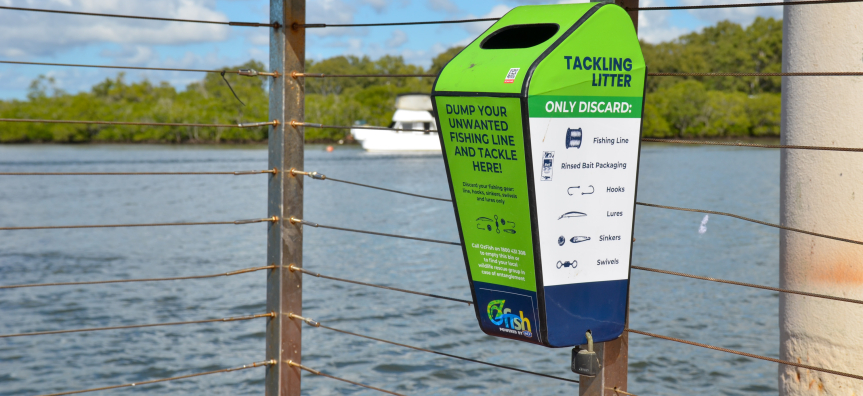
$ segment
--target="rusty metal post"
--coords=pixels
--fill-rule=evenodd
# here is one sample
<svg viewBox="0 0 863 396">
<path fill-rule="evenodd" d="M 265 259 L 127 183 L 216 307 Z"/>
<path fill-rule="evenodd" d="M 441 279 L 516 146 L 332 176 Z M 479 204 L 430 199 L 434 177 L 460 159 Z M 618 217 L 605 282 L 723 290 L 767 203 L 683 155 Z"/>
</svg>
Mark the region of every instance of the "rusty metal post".
<svg viewBox="0 0 863 396">
<path fill-rule="evenodd" d="M 600 374 L 593 378 L 580 375 L 579 396 L 621 396 L 615 389 L 626 392 L 628 379 L 628 332 L 624 332 L 620 338 L 612 341 L 596 344 L 594 349 L 599 357 L 601 368 Z M 626 9 L 639 8 L 639 0 L 601 0 L 606 2 L 615 4 Z M 637 34 L 638 28 L 638 10 L 627 11 L 632 20 Z M 626 328 L 629 326 L 627 313 Z"/>
<path fill-rule="evenodd" d="M 302 80 L 290 78 L 292 71 L 304 72 L 305 50 L 305 29 L 299 26 L 305 23 L 305 0 L 270 0 L 270 21 L 280 24 L 270 32 L 270 71 L 278 72 L 279 76 L 269 79 L 269 118 L 280 123 L 269 128 L 269 167 L 279 171 L 270 177 L 268 189 L 268 216 L 278 216 L 278 221 L 269 227 L 267 258 L 269 265 L 278 265 L 277 269 L 269 271 L 267 282 L 267 308 L 269 312 L 276 312 L 278 316 L 268 321 L 266 336 L 266 358 L 277 360 L 277 364 L 267 368 L 265 384 L 266 396 L 300 396 L 300 370 L 290 366 L 287 361 L 301 363 L 301 323 L 289 318 L 288 313 L 302 315 L 302 292 L 301 273 L 288 270 L 289 265 L 302 266 L 302 234 L 301 225 L 288 222 L 291 216 L 303 218 L 303 179 L 290 174 L 291 168 L 302 169 L 304 161 L 304 141 L 302 128 L 291 127 L 291 120 L 304 121 L 304 88 Z"/>
</svg>

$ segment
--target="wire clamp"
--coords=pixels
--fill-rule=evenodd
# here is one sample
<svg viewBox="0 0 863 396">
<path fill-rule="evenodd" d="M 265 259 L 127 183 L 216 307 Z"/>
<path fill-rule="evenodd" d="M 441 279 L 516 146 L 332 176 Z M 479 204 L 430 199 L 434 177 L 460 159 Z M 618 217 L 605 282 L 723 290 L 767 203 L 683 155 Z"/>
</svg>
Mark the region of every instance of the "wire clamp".
<svg viewBox="0 0 863 396">
<path fill-rule="evenodd" d="M 296 217 L 291 217 L 290 216 L 289 221 L 291 224 L 295 224 L 299 223 L 300 224 L 307 225 L 315 227 L 319 227 L 319 224 L 303 220 L 304 219 L 294 218 Z"/>
<path fill-rule="evenodd" d="M 306 318 L 289 312 L 288 317 L 292 319 L 297 319 L 301 320 L 314 327 L 320 327 L 320 323 L 310 318 Z"/>
</svg>

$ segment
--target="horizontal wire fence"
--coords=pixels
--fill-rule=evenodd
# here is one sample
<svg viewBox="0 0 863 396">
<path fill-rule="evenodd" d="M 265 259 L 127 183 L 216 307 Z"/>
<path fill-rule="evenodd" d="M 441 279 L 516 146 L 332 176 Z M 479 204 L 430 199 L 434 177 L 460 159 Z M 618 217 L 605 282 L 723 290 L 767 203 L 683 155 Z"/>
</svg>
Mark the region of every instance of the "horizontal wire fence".
<svg viewBox="0 0 863 396">
<path fill-rule="evenodd" d="M 288 267 L 290 271 L 296 271 L 307 275 L 330 280 L 355 284 L 359 285 L 372 287 L 395 291 L 428 297 L 463 303 L 470 305 L 472 305 L 473 301 L 443 296 L 433 294 L 420 292 L 404 289 L 369 283 L 341 278 L 324 275 L 292 265 Z"/>
<path fill-rule="evenodd" d="M 127 172 L 0 172 L 0 176 L 111 176 L 150 175 L 236 175 L 271 174 L 276 174 L 278 170 L 271 170 L 236 171 L 214 172 Z"/>
<path fill-rule="evenodd" d="M 131 19 L 159 21 L 178 22 L 226 25 L 233 26 L 256 27 L 270 27 L 279 28 L 278 24 L 274 23 L 264 24 L 266 23 L 217 21 L 209 20 L 183 19 L 174 18 L 156 17 L 129 15 L 98 13 L 44 9 L 27 8 L 21 7 L 0 6 L 0 10 L 22 11 L 31 12 L 50 13 L 72 15 L 105 17 Z"/>
<path fill-rule="evenodd" d="M 769 2 L 745 3 L 733 3 L 706 5 L 680 6 L 635 7 L 623 7 L 628 11 L 650 11 L 673 10 L 715 9 L 730 8 L 768 7 L 771 6 L 787 6 L 810 5 L 823 5 L 835 3 L 855 3 L 863 0 L 806 0 L 803 1 Z"/>
<path fill-rule="evenodd" d="M 795 149 L 845 152 L 863 152 L 863 148 L 834 147 L 824 146 L 790 145 L 759 144 L 755 143 L 733 142 L 725 142 L 690 140 L 648 138 L 641 138 L 641 141 L 674 144 L 705 145 L 729 146 L 755 148 Z M 291 125 L 295 127 L 299 126 L 306 127 L 323 129 L 327 128 L 332 129 L 352 129 L 375 130 L 410 132 L 439 132 L 435 129 L 411 129 L 370 126 L 354 126 L 332 125 L 292 121 Z"/>
<path fill-rule="evenodd" d="M 399 396 L 407 396 L 402 394 L 375 387 L 354 381 L 324 373 L 295 362 L 290 360 L 285 363 L 291 366 L 307 371 L 313 374 L 344 382 L 354 385 L 373 390 L 392 395 Z"/>
<path fill-rule="evenodd" d="M 125 283 L 146 282 L 185 280 L 190 280 L 223 277 L 231 276 L 260 271 L 262 270 L 277 269 L 276 265 L 256 267 L 216 274 L 175 277 L 159 278 L 148 278 L 130 279 L 112 280 L 92 281 L 53 283 L 26 284 L 18 285 L 0 285 L 0 290 L 5 289 L 32 288 L 37 287 L 68 286 L 93 285 L 100 284 Z"/>
<path fill-rule="evenodd" d="M 101 228 L 115 228 L 138 227 L 184 226 L 213 225 L 236 225 L 269 222 L 277 222 L 278 218 L 266 218 L 262 219 L 256 219 L 229 221 L 203 222 L 187 222 L 165 223 L 115 224 L 91 225 L 68 225 L 46 226 L 33 226 L 11 227 L 0 227 L 0 231 L 33 230 L 60 229 L 78 229 Z"/>
<path fill-rule="evenodd" d="M 318 228 L 323 228 L 343 231 L 350 232 L 367 234 L 412 240 L 427 242 L 461 246 L 461 242 L 454 242 L 431 239 L 393 234 L 371 231 L 354 229 L 320 224 L 292 217 L 288 220 L 292 223 L 299 223 Z"/>
<path fill-rule="evenodd" d="M 13 64 L 20 65 L 43 66 L 75 67 L 86 68 L 124 69 L 134 70 L 157 71 L 199 72 L 208 73 L 218 73 L 237 74 L 243 76 L 266 76 L 277 77 L 280 75 L 276 72 L 259 72 L 251 69 L 235 70 L 218 70 L 196 69 L 172 68 L 141 67 L 135 66 L 120 66 L 100 65 L 78 64 L 55 63 L 35 62 L 14 61 L 0 60 L 0 64 Z"/>
<path fill-rule="evenodd" d="M 160 379 L 144 381 L 132 383 L 80 390 L 38 395 L 41 396 L 57 396 L 77 394 L 101 391 L 116 389 L 121 388 L 141 386 L 165 382 L 185 379 L 208 375 L 234 372 L 259 367 L 267 366 L 276 364 L 276 361 L 270 360 L 271 361 L 257 362 L 242 366 L 192 374 Z"/>
<path fill-rule="evenodd" d="M 192 123 L 167 123 L 145 122 L 106 121 L 90 120 L 60 120 L 38 119 L 22 119 L 0 118 L 0 122 L 25 123 L 38 123 L 61 124 L 83 124 L 106 125 L 135 126 L 154 126 L 158 127 L 169 126 L 192 127 L 236 128 L 246 128 L 268 126 L 274 126 L 279 125 L 277 121 L 262 122 L 231 124 L 214 124 Z"/>
<path fill-rule="evenodd" d="M 572 383 L 579 383 L 579 381 L 571 379 L 525 370 L 478 360 L 459 356 L 446 353 L 400 343 L 369 336 L 331 327 L 324 325 L 317 321 L 294 314 L 288 315 L 294 319 L 298 319 L 306 323 L 311 326 L 326 329 L 344 334 L 358 337 L 407 348 L 429 353 L 436 354 L 452 358 L 495 367 L 501 369 L 510 370 L 542 377 L 559 380 Z"/>
<path fill-rule="evenodd" d="M 266 313 L 264 314 L 257 314 L 248 316 L 225 318 L 190 321 L 170 322 L 147 324 L 130 325 L 101 327 L 77 329 L 31 332 L 11 334 L 1 334 L 0 338 L 9 338 L 31 336 L 47 335 L 71 333 L 90 332 L 139 328 L 157 327 L 183 325 L 222 322 L 230 322 L 250 320 L 267 317 L 272 318 L 277 315 L 274 313 Z"/>
</svg>

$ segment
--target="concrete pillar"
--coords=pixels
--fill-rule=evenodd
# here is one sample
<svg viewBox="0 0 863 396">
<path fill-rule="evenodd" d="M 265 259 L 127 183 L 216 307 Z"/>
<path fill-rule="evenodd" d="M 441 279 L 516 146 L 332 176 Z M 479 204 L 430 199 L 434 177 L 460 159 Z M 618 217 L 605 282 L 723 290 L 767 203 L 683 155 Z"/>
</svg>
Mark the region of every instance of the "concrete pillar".
<svg viewBox="0 0 863 396">
<path fill-rule="evenodd" d="M 784 225 L 863 241 L 863 153 L 845 153 L 783 149 L 781 157 L 781 221 Z M 853 304 L 782 294 L 780 298 L 780 353 L 782 359 L 863 375 L 863 307 Z M 782 144 L 863 147 L 863 77 L 784 77 L 782 81 Z M 863 71 L 863 3 L 792 6 L 784 8 L 783 72 L 816 71 Z M 863 246 L 783 231 L 780 235 L 780 286 L 786 288 L 863 299 Z M 781 395 L 863 395 L 863 381 L 786 366 L 779 366 L 779 387 Z"/>
</svg>

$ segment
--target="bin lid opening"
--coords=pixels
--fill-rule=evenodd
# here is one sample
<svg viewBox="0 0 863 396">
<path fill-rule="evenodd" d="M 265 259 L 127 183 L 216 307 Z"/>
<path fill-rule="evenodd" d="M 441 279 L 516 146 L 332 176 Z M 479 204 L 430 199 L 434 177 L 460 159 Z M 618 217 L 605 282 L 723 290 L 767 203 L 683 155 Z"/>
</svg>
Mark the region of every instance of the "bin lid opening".
<svg viewBox="0 0 863 396">
<path fill-rule="evenodd" d="M 539 24 L 531 24 L 513 25 L 502 28 L 491 34 L 482 41 L 480 45 L 481 49 L 506 49 L 529 48 L 541 44 L 554 36 L 558 31 L 560 27 L 557 23 L 541 23 Z"/>
</svg>

